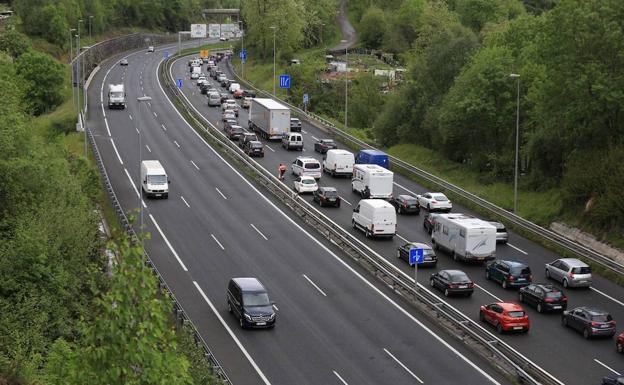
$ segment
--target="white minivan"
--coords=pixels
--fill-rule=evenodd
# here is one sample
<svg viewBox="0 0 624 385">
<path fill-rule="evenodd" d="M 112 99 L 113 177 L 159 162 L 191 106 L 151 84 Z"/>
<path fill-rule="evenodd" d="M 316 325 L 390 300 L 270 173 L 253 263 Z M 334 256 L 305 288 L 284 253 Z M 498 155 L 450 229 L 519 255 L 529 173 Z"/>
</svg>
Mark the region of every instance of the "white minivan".
<svg viewBox="0 0 624 385">
<path fill-rule="evenodd" d="M 283 134 L 282 141 L 282 147 L 287 150 L 294 149 L 301 151 L 303 150 L 303 136 L 299 133 L 288 132 Z"/>
<path fill-rule="evenodd" d="M 151 197 L 157 197 L 168 198 L 169 186 L 170 181 L 161 163 L 157 160 L 145 160 L 141 162 L 141 184 L 142 190 L 148 198 Z"/>
<path fill-rule="evenodd" d="M 340 149 L 330 149 L 325 153 L 322 165 L 323 171 L 328 173 L 332 176 L 343 176 L 352 177 L 355 160 L 354 154 L 346 150 Z"/>
<path fill-rule="evenodd" d="M 300 156 L 292 163 L 291 167 L 291 171 L 293 175 L 302 176 L 310 176 L 316 179 L 321 179 L 321 166 L 319 161 L 314 158 L 310 157 Z"/>
<path fill-rule="evenodd" d="M 353 211 L 352 218 L 352 224 L 354 229 L 360 229 L 364 232 L 366 237 L 369 238 L 380 236 L 386 236 L 393 237 L 396 233 L 396 227 L 397 221 L 395 208 L 388 202 L 384 200 L 374 199 L 362 199 Z"/>
</svg>

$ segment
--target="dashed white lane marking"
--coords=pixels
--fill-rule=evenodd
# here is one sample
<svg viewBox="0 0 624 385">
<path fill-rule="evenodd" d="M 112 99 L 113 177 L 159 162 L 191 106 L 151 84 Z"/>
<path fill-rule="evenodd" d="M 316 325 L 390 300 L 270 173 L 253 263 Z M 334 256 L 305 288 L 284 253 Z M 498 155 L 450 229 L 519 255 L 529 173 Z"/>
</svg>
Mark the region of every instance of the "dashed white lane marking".
<svg viewBox="0 0 624 385">
<path fill-rule="evenodd" d="M 107 119 L 108 118 L 104 117 L 104 120 L 107 132 L 110 138 L 111 135 L 112 137 L 110 130 Z"/>
<path fill-rule="evenodd" d="M 140 136 L 140 132 L 138 128 L 136 126 L 135 129 L 138 135 L 139 134 Z"/>
<path fill-rule="evenodd" d="M 145 145 L 145 146 L 150 153 L 152 152 L 149 146 L 147 145 Z"/>
<path fill-rule="evenodd" d="M 123 164 L 123 162 L 118 151 L 114 142 L 113 138 L 109 138 L 110 140 L 116 155 L 121 164 L 122 166 Z"/>
<path fill-rule="evenodd" d="M 199 168 L 192 159 L 190 162 L 198 171 L 199 169 Z"/>
<path fill-rule="evenodd" d="M 271 147 L 266 144 L 265 143 L 265 147 L 269 149 L 270 151 L 275 152 L 275 150 L 271 148 Z"/>
<path fill-rule="evenodd" d="M 384 352 L 385 352 L 396 362 L 414 378 L 420 383 L 423 384 L 425 383 L 417 376 L 405 365 L 400 361 L 389 351 L 385 348 L 383 348 Z"/>
<path fill-rule="evenodd" d="M 591 290 L 598 293 L 607 298 L 622 306 L 624 306 L 624 303 L 605 293 L 597 289 L 592 286 L 590 289 Z"/>
<path fill-rule="evenodd" d="M 279 308 L 277 306 L 273 304 L 272 307 L 277 311 L 279 311 Z"/>
<path fill-rule="evenodd" d="M 189 270 L 187 268 L 179 256 L 170 243 L 168 239 L 162 231 L 160 227 L 154 218 L 152 214 L 148 214 L 153 223 L 156 228 L 167 245 L 174 256 L 185 272 Z"/>
<path fill-rule="evenodd" d="M 595 362 L 619 376 L 621 375 L 621 374 L 605 364 L 598 360 L 599 359 L 594 359 Z"/>
<path fill-rule="evenodd" d="M 223 197 L 223 199 L 227 200 L 228 198 L 216 187 L 215 186 L 216 191 Z"/>
<path fill-rule="evenodd" d="M 211 236 L 213 239 L 218 245 L 223 251 L 224 249 L 224 247 L 223 246 L 215 236 L 214 234 L 211 234 Z"/>
<path fill-rule="evenodd" d="M 509 243 L 507 243 L 507 245 L 520 252 L 525 255 L 528 255 L 528 253 L 513 245 Z"/>
<path fill-rule="evenodd" d="M 341 200 L 345 202 L 347 204 L 351 206 L 352 206 L 352 203 L 351 203 L 344 198 L 345 197 L 340 196 Z"/>
<path fill-rule="evenodd" d="M 190 208 L 190 206 L 183 196 L 180 196 L 181 199 L 188 208 Z"/>
<path fill-rule="evenodd" d="M 157 117 L 158 116 L 156 112 L 153 112 L 154 116 Z"/>
<path fill-rule="evenodd" d="M 132 115 L 129 114 L 129 115 L 130 120 L 134 120 L 133 119 Z"/>
<path fill-rule="evenodd" d="M 167 129 L 164 124 L 161 124 L 162 129 L 165 131 L 167 130 Z"/>
<path fill-rule="evenodd" d="M 334 369 L 333 371 L 334 375 L 345 385 L 349 385 L 348 384 Z"/>
<path fill-rule="evenodd" d="M 319 139 L 314 136 L 312 136 L 310 137 L 316 141 L 319 141 Z"/>
<path fill-rule="evenodd" d="M 128 171 L 125 167 L 124 170 L 135 192 L 137 196 L 138 197 L 140 198 L 141 196 L 137 188 Z M 145 209 L 147 207 L 144 201 L 142 199 L 141 201 L 142 205 Z"/>
<path fill-rule="evenodd" d="M 268 240 L 268 239 L 254 224 L 250 224 L 251 227 L 260 235 L 266 240 Z"/>
<path fill-rule="evenodd" d="M 305 274 L 302 274 L 303 277 L 315 288 L 324 296 L 327 297 L 326 293 L 315 283 Z"/>
<path fill-rule="evenodd" d="M 180 148 L 180 145 L 177 143 L 178 142 L 174 140 L 174 144 L 179 148 Z"/>
<path fill-rule="evenodd" d="M 408 242 L 410 241 L 408 240 L 402 236 L 397 233 L 396 232 L 396 236 L 400 238 L 402 240 L 407 243 Z"/>
<path fill-rule="evenodd" d="M 504 302 L 503 300 L 487 290 L 481 286 L 475 283 L 474 286 L 480 289 L 495 299 L 499 302 Z"/>
</svg>

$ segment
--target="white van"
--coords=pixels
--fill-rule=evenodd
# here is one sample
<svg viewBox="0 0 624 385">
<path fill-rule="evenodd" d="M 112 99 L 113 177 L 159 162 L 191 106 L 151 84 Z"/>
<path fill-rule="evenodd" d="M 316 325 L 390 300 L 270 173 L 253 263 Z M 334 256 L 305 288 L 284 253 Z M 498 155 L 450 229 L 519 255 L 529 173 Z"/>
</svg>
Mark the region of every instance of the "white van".
<svg viewBox="0 0 624 385">
<path fill-rule="evenodd" d="M 236 91 L 241 89 L 241 87 L 239 83 L 231 83 L 229 87 L 229 92 L 232 93 L 236 92 Z"/>
<path fill-rule="evenodd" d="M 202 70 L 200 66 L 196 66 L 198 67 L 192 67 L 191 78 L 192 79 L 198 79 L 201 73 L 201 69 Z"/>
<path fill-rule="evenodd" d="M 291 167 L 291 171 L 293 175 L 302 176 L 310 176 L 316 179 L 321 179 L 321 166 L 319 161 L 314 158 L 310 157 L 300 156 L 292 163 Z"/>
<path fill-rule="evenodd" d="M 221 104 L 221 97 L 219 93 L 215 92 L 211 92 L 207 94 L 208 102 L 208 106 L 220 106 Z"/>
<path fill-rule="evenodd" d="M 395 209 L 391 204 L 384 200 L 372 199 L 363 199 L 358 203 L 357 207 L 353 210 L 352 219 L 353 228 L 362 230 L 367 238 L 378 236 L 386 236 L 393 237 L 396 233 L 396 226 L 397 222 Z"/>
<path fill-rule="evenodd" d="M 109 109 L 116 108 L 120 108 L 125 109 L 126 105 L 126 94 L 124 88 L 124 84 L 109 84 L 108 101 L 108 105 Z"/>
<path fill-rule="evenodd" d="M 353 167 L 355 163 L 355 159 L 354 154 L 346 150 L 338 149 L 330 149 L 325 153 L 322 165 L 323 171 L 328 173 L 332 176 L 343 176 L 352 177 L 353 173 Z"/>
<path fill-rule="evenodd" d="M 352 187 L 352 191 L 358 193 L 364 198 L 375 198 L 388 199 L 392 196 L 393 188 L 393 172 L 375 164 L 355 164 L 353 168 Z"/>
<path fill-rule="evenodd" d="M 440 214 L 436 215 L 435 224 L 431 235 L 434 248 L 442 248 L 450 253 L 454 260 L 459 260 L 481 262 L 495 259 L 496 243 L 496 227 L 489 223 L 480 219 L 465 214 L 457 213 L 455 214 Z"/>
<path fill-rule="evenodd" d="M 299 133 L 288 132 L 283 135 L 282 140 L 282 147 L 288 150 L 293 149 L 297 149 L 302 152 L 303 148 L 303 136 Z"/>
<path fill-rule="evenodd" d="M 159 197 L 168 198 L 169 186 L 170 181 L 161 163 L 157 160 L 146 160 L 141 162 L 141 184 L 143 193 L 148 197 Z"/>
</svg>

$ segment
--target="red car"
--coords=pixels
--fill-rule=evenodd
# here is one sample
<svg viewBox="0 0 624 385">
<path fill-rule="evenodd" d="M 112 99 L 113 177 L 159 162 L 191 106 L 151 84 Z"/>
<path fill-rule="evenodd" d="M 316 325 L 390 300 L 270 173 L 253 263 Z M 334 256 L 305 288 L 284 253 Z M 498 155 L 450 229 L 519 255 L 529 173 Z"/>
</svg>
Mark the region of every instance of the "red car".
<svg viewBox="0 0 624 385">
<path fill-rule="evenodd" d="M 528 316 L 520 305 L 513 303 L 498 302 L 487 305 L 482 305 L 480 309 L 479 317 L 481 321 L 485 321 L 495 326 L 500 334 L 507 331 L 514 331 L 529 332 L 530 324 Z"/>
<path fill-rule="evenodd" d="M 234 91 L 233 96 L 235 99 L 239 99 L 243 97 L 243 90 L 241 89 L 237 89 L 239 90 Z"/>
<path fill-rule="evenodd" d="M 622 333 L 618 335 L 616 342 L 616 349 L 618 353 L 624 353 L 624 332 L 622 332 Z"/>
</svg>

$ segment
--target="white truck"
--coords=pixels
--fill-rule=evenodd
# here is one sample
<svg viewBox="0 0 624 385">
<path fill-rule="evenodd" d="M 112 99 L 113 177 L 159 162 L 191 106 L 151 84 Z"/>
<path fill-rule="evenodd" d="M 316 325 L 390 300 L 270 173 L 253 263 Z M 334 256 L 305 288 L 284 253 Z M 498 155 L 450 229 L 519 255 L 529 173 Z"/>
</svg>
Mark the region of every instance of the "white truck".
<svg viewBox="0 0 624 385">
<path fill-rule="evenodd" d="M 458 213 L 456 214 L 440 214 L 436 215 L 435 224 L 431 235 L 434 248 L 441 248 L 449 252 L 454 260 L 459 261 L 483 262 L 495 259 L 496 243 L 496 227 L 489 223 L 480 219 L 464 214 Z"/>
<path fill-rule="evenodd" d="M 397 221 L 395 208 L 387 201 L 375 199 L 362 199 L 353 211 L 352 218 L 352 222 L 353 228 L 358 228 L 364 231 L 366 237 L 370 238 L 378 236 L 386 236 L 393 237 L 396 233 L 396 227 Z"/>
<path fill-rule="evenodd" d="M 157 160 L 145 160 L 141 162 L 141 182 L 142 190 L 148 198 L 153 197 L 157 197 L 168 198 L 169 186 L 170 181 L 161 163 Z"/>
<path fill-rule="evenodd" d="M 358 193 L 364 198 L 375 198 L 388 199 L 392 196 L 393 188 L 393 172 L 375 164 L 353 164 L 352 191 Z"/>
<path fill-rule="evenodd" d="M 108 99 L 108 105 L 109 109 L 118 108 L 125 109 L 126 105 L 126 95 L 123 84 L 109 84 Z"/>
<path fill-rule="evenodd" d="M 289 108 L 269 98 L 254 98 L 251 103 L 248 122 L 249 126 L 254 132 L 258 132 L 260 136 L 266 139 L 272 139 L 281 140 L 284 134 L 290 131 L 290 112 Z"/>
<path fill-rule="evenodd" d="M 346 176 L 350 178 L 353 176 L 353 167 L 355 163 L 355 159 L 354 154 L 346 150 L 340 149 L 329 149 L 324 155 L 322 165 L 323 171 L 328 173 L 332 176 Z"/>
</svg>

